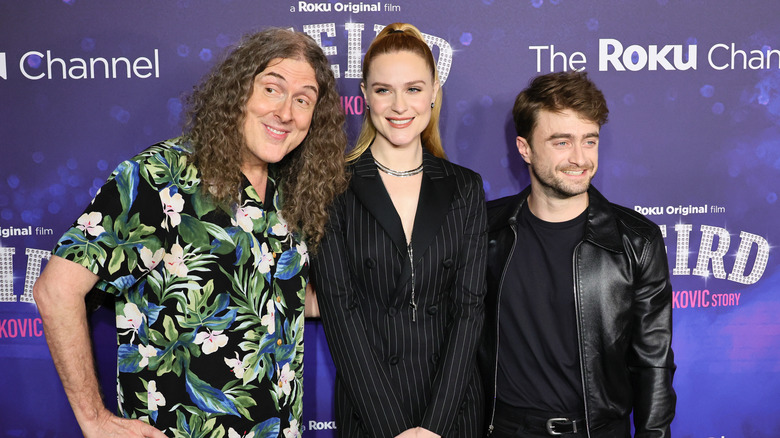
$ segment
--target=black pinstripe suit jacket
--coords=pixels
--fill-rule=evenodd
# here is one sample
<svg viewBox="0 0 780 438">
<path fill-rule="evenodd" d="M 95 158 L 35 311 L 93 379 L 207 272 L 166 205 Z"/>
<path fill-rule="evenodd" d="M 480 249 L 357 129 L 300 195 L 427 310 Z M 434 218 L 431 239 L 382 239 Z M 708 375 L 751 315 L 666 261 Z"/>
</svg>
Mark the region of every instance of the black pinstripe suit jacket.
<svg viewBox="0 0 780 438">
<path fill-rule="evenodd" d="M 483 404 L 480 379 L 475 366 L 475 352 L 483 324 L 484 308 L 486 248 L 486 216 L 482 183 L 480 175 L 423 151 L 424 172 L 412 236 L 413 269 L 400 219 L 380 178 L 369 148 L 353 165 L 350 188 L 335 201 L 328 230 L 315 259 L 313 276 L 328 344 L 337 369 L 336 388 L 336 418 L 340 436 L 392 437 L 409 428 L 420 426 L 447 437 L 477 437 L 481 430 Z M 411 309 L 412 278 L 417 302 L 416 322 Z"/>
</svg>

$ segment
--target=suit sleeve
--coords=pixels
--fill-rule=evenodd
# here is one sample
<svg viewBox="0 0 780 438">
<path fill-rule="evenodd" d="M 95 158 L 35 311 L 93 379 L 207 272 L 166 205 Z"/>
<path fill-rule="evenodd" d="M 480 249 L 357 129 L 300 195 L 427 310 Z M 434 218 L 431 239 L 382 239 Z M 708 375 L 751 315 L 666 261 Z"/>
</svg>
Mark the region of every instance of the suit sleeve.
<svg viewBox="0 0 780 438">
<path fill-rule="evenodd" d="M 672 386 L 672 380 L 675 369 L 672 347 L 672 287 L 670 281 L 666 253 L 659 229 L 643 251 L 636 287 L 633 319 L 632 343 L 628 358 L 628 364 L 635 396 L 634 405 L 635 438 L 650 438 L 671 437 L 670 426 L 675 414 L 676 395 Z"/>
<path fill-rule="evenodd" d="M 326 234 L 321 243 L 314 261 L 314 282 L 327 341 L 340 378 L 354 407 L 369 430 L 372 437 L 393 437 L 414 426 L 409 418 L 402 413 L 401 404 L 391 386 L 390 379 L 367 339 L 363 316 L 357 303 L 357 291 L 349 266 L 345 233 L 346 227 L 344 220 L 345 194 L 335 201 Z"/>
<path fill-rule="evenodd" d="M 487 249 L 487 220 L 484 193 L 480 176 L 472 174 L 465 197 L 466 203 L 463 215 L 463 237 L 459 245 L 456 278 L 449 295 L 452 303 L 453 320 L 441 357 L 439 368 L 433 383 L 432 396 L 421 426 L 440 435 L 446 432 L 455 421 L 464 398 L 465 392 L 475 368 L 476 352 L 484 322 L 484 297 L 486 289 L 485 280 Z"/>
</svg>

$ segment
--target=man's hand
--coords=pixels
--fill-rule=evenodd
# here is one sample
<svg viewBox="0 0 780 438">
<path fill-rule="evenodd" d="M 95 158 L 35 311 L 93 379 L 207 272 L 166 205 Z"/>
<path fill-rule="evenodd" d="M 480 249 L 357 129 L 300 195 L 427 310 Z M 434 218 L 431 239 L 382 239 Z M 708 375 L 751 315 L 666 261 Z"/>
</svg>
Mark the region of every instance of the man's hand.
<svg viewBox="0 0 780 438">
<path fill-rule="evenodd" d="M 125 419 L 114 415 L 106 409 L 99 413 L 97 418 L 81 425 L 85 438 L 116 437 L 141 438 L 166 438 L 166 435 L 152 426 L 139 420 Z"/>
<path fill-rule="evenodd" d="M 124 419 L 116 416 L 106 409 L 103 403 L 95 371 L 85 305 L 85 296 L 97 282 L 98 277 L 83 267 L 71 261 L 53 255 L 34 286 L 33 293 L 42 318 L 46 337 L 53 359 L 77 421 L 85 437 L 144 437 L 165 438 L 164 433 L 141 421 Z"/>
</svg>

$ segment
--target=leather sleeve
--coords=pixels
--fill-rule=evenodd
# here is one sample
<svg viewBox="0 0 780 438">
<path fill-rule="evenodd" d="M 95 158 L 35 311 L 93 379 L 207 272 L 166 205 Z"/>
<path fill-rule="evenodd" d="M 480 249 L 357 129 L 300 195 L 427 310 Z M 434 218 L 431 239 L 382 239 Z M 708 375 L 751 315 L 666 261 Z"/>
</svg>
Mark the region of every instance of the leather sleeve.
<svg viewBox="0 0 780 438">
<path fill-rule="evenodd" d="M 633 323 L 632 341 L 628 354 L 628 364 L 634 396 L 634 410 L 635 438 L 670 437 L 670 425 L 675 414 L 676 395 L 672 385 L 672 381 L 675 368 L 671 345 L 672 339 L 672 290 L 664 245 L 660 231 L 656 228 L 651 239 L 647 241 L 641 256 L 635 283 L 635 300 L 632 313 Z"/>
</svg>

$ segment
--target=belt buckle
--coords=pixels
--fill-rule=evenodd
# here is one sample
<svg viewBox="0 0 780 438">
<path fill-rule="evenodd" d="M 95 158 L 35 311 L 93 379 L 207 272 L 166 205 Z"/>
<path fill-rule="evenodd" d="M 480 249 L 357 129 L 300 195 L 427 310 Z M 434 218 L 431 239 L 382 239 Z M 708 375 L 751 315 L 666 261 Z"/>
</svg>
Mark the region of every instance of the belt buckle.
<svg viewBox="0 0 780 438">
<path fill-rule="evenodd" d="M 554 430 L 556 423 L 568 423 L 572 425 L 572 433 L 578 433 L 576 422 L 567 418 L 549 418 L 546 423 L 546 429 L 549 434 L 555 436 L 559 436 L 565 434 Z"/>
</svg>

